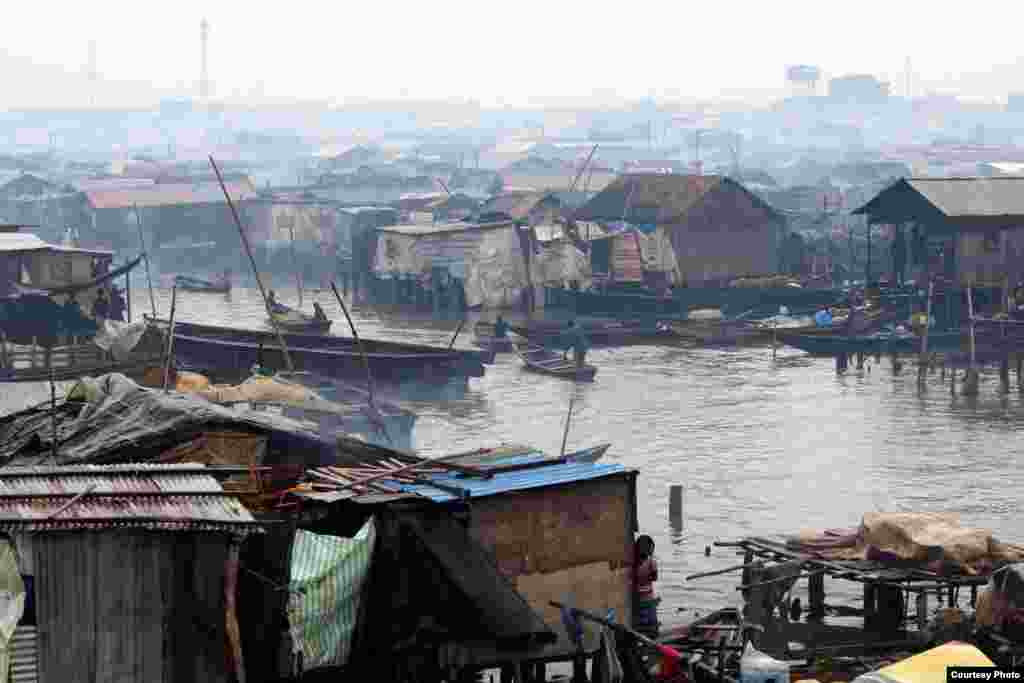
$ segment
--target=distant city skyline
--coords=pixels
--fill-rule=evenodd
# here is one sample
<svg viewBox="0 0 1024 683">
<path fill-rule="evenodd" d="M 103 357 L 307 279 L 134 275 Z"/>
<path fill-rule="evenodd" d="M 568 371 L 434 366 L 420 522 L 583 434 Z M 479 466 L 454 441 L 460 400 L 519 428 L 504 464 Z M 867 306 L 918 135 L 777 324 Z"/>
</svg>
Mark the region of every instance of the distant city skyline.
<svg viewBox="0 0 1024 683">
<path fill-rule="evenodd" d="M 986 21 L 985 16 L 1013 16 L 1008 3 L 985 4 L 984 39 L 965 34 L 963 15 L 867 0 L 837 16 L 837 9 L 803 1 L 774 5 L 667 6 L 656 3 L 608 11 L 592 4 L 523 2 L 514 9 L 456 0 L 442 6 L 386 1 L 350 4 L 294 3 L 261 13 L 250 4 L 179 0 L 168 13 L 154 12 L 150 6 L 103 0 L 94 4 L 61 6 L 58 22 L 49 6 L 19 3 L 7 9 L 0 45 L 0 69 L 7 92 L 0 100 L 10 107 L 39 102 L 89 103 L 98 89 L 119 100 L 200 94 L 200 20 L 209 20 L 209 79 L 212 99 L 259 97 L 342 102 L 348 99 L 474 99 L 486 106 L 519 105 L 554 97 L 591 98 L 596 92 L 619 98 L 699 99 L 732 98 L 759 104 L 786 94 L 785 68 L 797 64 L 815 65 L 823 71 L 822 93 L 830 77 L 864 73 L 889 82 L 894 96 L 906 93 L 906 59 L 910 57 L 915 95 L 941 92 L 1003 100 L 1009 92 L 1024 91 L 1024 59 L 1018 56 L 1014 21 Z"/>
</svg>

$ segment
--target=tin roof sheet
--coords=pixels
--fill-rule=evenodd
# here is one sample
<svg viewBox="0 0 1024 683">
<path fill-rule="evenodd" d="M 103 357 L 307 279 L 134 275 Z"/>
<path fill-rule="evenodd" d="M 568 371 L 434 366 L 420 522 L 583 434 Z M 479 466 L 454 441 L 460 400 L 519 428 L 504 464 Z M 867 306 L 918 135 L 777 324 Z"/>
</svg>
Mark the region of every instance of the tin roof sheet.
<svg viewBox="0 0 1024 683">
<path fill-rule="evenodd" d="M 449 486 L 455 486 L 467 490 L 471 498 L 476 498 L 588 480 L 624 473 L 626 469 L 619 463 L 593 463 L 585 462 L 555 464 L 530 469 L 495 474 L 491 479 L 460 478 L 453 474 L 437 475 L 430 477 L 432 481 Z M 449 492 L 433 488 L 428 485 L 399 485 L 398 491 L 416 493 L 437 502 L 445 502 L 457 500 L 456 496 Z"/>
<path fill-rule="evenodd" d="M 0 529 L 14 531 L 121 528 L 126 527 L 186 531 L 238 531 L 257 524 L 252 515 L 234 495 L 225 492 L 219 483 L 201 464 L 148 465 L 45 467 L 9 467 L 0 469 Z"/>
<path fill-rule="evenodd" d="M 430 224 L 400 225 L 377 227 L 378 232 L 393 233 L 414 236 L 433 235 L 437 234 L 491 230 L 503 228 L 514 227 L 514 222 L 510 221 L 488 223 L 478 223 L 454 222 Z"/>
<path fill-rule="evenodd" d="M 96 209 L 119 209 L 137 206 L 142 208 L 175 205 L 225 203 L 223 192 L 218 183 L 202 182 L 200 183 L 171 183 L 129 188 L 90 190 L 85 193 L 90 204 Z M 225 185 L 234 202 L 257 197 L 255 190 L 249 181 L 227 181 Z"/>
</svg>

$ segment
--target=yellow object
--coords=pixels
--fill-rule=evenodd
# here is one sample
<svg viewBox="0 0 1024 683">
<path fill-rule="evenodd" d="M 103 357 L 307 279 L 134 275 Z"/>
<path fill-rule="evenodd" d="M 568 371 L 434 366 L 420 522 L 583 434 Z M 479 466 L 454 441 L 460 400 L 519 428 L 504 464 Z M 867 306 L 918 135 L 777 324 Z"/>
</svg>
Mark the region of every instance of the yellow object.
<svg viewBox="0 0 1024 683">
<path fill-rule="evenodd" d="M 196 392 L 210 387 L 210 380 L 205 376 L 198 373 L 183 371 L 177 372 L 176 390 L 180 392 Z"/>
<path fill-rule="evenodd" d="M 917 326 L 922 327 L 928 324 L 928 317 L 926 313 L 917 312 L 913 314 L 911 318 L 911 322 L 913 326 Z"/>
<path fill-rule="evenodd" d="M 947 667 L 956 666 L 992 667 L 996 666 L 987 656 L 974 646 L 961 642 L 953 641 L 911 657 L 877 671 L 876 676 L 895 683 L 947 683 Z"/>
</svg>

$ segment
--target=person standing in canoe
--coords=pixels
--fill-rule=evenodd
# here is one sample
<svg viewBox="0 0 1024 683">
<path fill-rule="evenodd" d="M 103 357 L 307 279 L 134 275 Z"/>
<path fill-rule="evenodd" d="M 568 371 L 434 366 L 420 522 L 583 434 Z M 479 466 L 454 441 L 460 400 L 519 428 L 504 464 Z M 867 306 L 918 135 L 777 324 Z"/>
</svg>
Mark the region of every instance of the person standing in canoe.
<svg viewBox="0 0 1024 683">
<path fill-rule="evenodd" d="M 506 338 L 509 327 L 507 323 L 499 313 L 494 325 L 494 335 L 496 339 L 502 339 Z"/>
<path fill-rule="evenodd" d="M 578 326 L 574 320 L 570 320 L 568 324 L 568 332 L 567 334 L 568 342 L 566 350 L 566 356 L 571 348 L 574 352 L 574 357 L 577 368 L 583 368 L 585 363 L 585 357 L 590 344 L 581 326 Z"/>
</svg>

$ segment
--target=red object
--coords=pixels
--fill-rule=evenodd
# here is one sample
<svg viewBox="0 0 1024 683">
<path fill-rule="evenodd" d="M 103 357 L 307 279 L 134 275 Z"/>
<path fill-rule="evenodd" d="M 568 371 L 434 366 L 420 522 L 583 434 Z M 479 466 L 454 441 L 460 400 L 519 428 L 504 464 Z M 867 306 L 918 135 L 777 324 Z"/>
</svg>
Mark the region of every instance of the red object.
<svg viewBox="0 0 1024 683">
<path fill-rule="evenodd" d="M 666 681 L 671 680 L 683 680 L 683 672 L 681 662 L 684 655 L 670 647 L 661 645 L 657 647 L 660 657 L 658 671 L 656 677 L 660 680 Z"/>
</svg>

